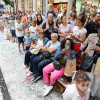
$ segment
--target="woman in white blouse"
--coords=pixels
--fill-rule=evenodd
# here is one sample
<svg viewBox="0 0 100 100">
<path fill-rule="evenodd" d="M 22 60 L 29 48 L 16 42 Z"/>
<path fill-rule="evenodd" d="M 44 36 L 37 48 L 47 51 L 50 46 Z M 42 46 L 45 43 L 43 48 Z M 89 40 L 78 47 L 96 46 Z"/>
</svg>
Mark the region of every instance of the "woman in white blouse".
<svg viewBox="0 0 100 100">
<path fill-rule="evenodd" d="M 77 27 L 76 25 L 73 29 L 73 34 L 72 32 L 71 37 L 74 41 L 74 50 L 77 54 L 80 50 L 81 43 L 83 43 L 85 41 L 86 37 L 87 30 L 84 28 L 85 18 L 84 16 L 81 16 L 77 18 Z"/>
</svg>

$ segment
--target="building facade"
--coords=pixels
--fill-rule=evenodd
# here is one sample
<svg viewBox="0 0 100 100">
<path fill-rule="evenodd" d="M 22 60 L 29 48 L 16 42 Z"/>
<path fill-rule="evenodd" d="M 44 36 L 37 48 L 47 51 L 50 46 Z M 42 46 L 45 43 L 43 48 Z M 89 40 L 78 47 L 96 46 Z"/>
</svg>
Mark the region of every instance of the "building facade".
<svg viewBox="0 0 100 100">
<path fill-rule="evenodd" d="M 87 2 L 90 6 L 91 4 L 96 6 L 98 6 L 96 7 L 100 8 L 100 0 L 76 0 L 76 8 L 77 14 L 78 16 L 80 12 L 82 7 L 84 4 L 84 2 Z M 99 8 L 98 11 L 99 10 L 100 10 Z"/>
</svg>

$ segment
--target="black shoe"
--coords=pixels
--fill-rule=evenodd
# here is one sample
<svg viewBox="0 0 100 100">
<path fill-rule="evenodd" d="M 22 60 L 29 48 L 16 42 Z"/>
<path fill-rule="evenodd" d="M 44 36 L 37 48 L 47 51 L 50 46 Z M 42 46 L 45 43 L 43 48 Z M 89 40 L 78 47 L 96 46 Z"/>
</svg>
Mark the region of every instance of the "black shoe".
<svg viewBox="0 0 100 100">
<path fill-rule="evenodd" d="M 91 96 L 90 96 L 89 100 L 95 100 L 95 97 Z"/>
</svg>

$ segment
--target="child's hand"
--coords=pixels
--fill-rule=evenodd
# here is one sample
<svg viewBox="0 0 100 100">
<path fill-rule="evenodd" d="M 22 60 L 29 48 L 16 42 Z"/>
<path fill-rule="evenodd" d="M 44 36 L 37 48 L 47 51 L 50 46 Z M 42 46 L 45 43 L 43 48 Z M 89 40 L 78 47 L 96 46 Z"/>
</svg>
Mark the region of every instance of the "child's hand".
<svg viewBox="0 0 100 100">
<path fill-rule="evenodd" d="M 27 47 L 30 47 L 29 43 L 28 45 L 27 43 Z"/>
</svg>

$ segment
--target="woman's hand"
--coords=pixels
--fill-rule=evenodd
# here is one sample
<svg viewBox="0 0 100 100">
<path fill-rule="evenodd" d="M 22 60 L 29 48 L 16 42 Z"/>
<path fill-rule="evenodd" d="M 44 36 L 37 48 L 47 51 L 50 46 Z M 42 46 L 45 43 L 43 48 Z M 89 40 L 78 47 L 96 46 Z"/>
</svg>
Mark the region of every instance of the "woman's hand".
<svg viewBox="0 0 100 100">
<path fill-rule="evenodd" d="M 66 52 L 65 48 L 63 49 L 62 50 L 60 53 L 61 54 L 67 53 Z"/>
<path fill-rule="evenodd" d="M 99 52 L 100 52 L 100 47 L 96 46 L 94 46 L 93 49 L 94 51 Z"/>
<path fill-rule="evenodd" d="M 85 50 L 82 55 L 82 60 L 84 57 L 88 52 L 87 51 L 87 50 Z"/>
<path fill-rule="evenodd" d="M 30 50 L 34 48 L 32 47 L 31 45 Z"/>
<path fill-rule="evenodd" d="M 41 50 L 46 51 L 47 51 L 47 47 L 41 47 Z"/>
<path fill-rule="evenodd" d="M 76 38 L 72 33 L 71 36 L 73 39 L 77 39 Z"/>
</svg>

